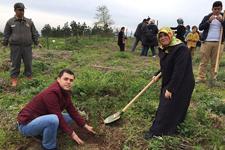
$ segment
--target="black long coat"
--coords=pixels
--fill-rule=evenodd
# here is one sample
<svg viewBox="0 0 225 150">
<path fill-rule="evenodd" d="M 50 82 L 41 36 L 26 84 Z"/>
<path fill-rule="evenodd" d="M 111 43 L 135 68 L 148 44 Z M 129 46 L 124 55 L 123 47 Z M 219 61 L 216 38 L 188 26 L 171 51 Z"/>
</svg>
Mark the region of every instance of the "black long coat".
<svg viewBox="0 0 225 150">
<path fill-rule="evenodd" d="M 194 77 L 192 68 L 192 64 L 190 52 L 189 52 L 187 47 L 183 43 L 170 48 L 169 53 L 167 53 L 161 49 L 159 49 L 160 64 L 161 68 L 162 76 L 162 84 L 160 98 L 160 102 L 157 110 L 155 119 L 151 128 L 150 127 L 150 132 L 154 135 L 171 135 L 176 133 L 177 127 L 180 123 L 184 121 L 194 87 L 195 83 L 194 81 Z M 169 100 L 164 96 L 166 90 L 172 92 L 172 98 Z"/>
<path fill-rule="evenodd" d="M 145 22 L 140 22 L 142 23 L 139 23 L 134 34 L 134 35 L 137 39 L 141 40 L 142 30 L 141 31 L 142 26 L 144 23 Z"/>
<path fill-rule="evenodd" d="M 150 29 L 149 28 L 147 23 L 143 23 L 142 28 L 141 27 L 142 32 L 141 39 L 143 47 L 144 46 L 150 46 L 154 41 L 154 36 Z"/>
<path fill-rule="evenodd" d="M 150 24 L 149 23 L 148 28 L 152 34 L 152 43 L 151 41 L 150 46 L 158 46 L 157 33 L 158 35 L 158 27 L 154 24 Z"/>
<path fill-rule="evenodd" d="M 124 44 L 125 36 L 124 32 L 122 31 L 120 31 L 118 35 L 118 39 L 117 44 L 119 45 L 123 45 Z"/>
</svg>

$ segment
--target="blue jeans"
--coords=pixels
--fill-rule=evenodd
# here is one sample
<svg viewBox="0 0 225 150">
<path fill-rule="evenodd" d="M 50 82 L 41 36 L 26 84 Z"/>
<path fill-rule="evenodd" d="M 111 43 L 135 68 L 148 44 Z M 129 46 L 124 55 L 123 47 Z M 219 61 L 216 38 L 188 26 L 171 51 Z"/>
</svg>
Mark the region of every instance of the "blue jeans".
<svg viewBox="0 0 225 150">
<path fill-rule="evenodd" d="M 36 136 L 40 135 L 43 137 L 42 140 L 42 146 L 48 149 L 51 149 L 56 148 L 56 144 L 57 140 L 56 138 L 59 125 L 59 120 L 57 115 L 53 114 L 48 114 L 50 115 L 44 115 L 36 118 L 27 124 L 25 125 L 20 125 L 18 126 L 19 132 L 25 136 Z M 68 123 L 72 123 L 73 119 L 70 117 L 68 113 L 63 113 L 63 116 L 66 122 Z"/>
</svg>

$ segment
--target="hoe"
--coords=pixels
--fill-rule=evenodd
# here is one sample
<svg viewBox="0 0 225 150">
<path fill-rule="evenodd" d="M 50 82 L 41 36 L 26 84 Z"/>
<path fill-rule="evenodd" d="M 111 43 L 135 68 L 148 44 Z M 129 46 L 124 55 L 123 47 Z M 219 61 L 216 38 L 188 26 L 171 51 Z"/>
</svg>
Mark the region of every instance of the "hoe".
<svg viewBox="0 0 225 150">
<path fill-rule="evenodd" d="M 140 96 L 154 83 L 160 78 L 161 74 L 161 72 L 153 79 L 139 92 L 126 106 L 120 111 L 106 118 L 104 121 L 105 124 L 109 124 L 116 121 L 120 119 L 121 115 L 125 112 L 136 99 Z"/>
</svg>

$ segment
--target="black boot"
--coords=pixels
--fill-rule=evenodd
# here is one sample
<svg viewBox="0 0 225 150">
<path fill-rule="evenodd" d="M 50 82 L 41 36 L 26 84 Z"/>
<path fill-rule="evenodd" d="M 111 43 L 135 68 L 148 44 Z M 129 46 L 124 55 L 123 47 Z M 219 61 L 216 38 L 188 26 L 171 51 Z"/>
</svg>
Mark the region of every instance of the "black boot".
<svg viewBox="0 0 225 150">
<path fill-rule="evenodd" d="M 149 140 L 153 138 L 154 137 L 153 133 L 152 133 L 148 131 L 144 133 L 144 138 L 145 140 Z"/>
</svg>

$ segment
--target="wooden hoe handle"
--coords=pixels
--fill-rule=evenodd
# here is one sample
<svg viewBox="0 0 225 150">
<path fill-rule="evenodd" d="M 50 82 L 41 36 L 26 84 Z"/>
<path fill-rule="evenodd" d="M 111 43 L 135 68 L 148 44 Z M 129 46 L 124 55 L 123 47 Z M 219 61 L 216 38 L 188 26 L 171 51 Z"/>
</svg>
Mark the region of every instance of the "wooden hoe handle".
<svg viewBox="0 0 225 150">
<path fill-rule="evenodd" d="M 133 98 L 122 110 L 122 112 L 125 112 L 132 103 L 140 96 L 154 83 L 158 80 L 161 75 L 161 71 L 157 76 L 148 83 L 148 85 L 147 85 Z"/>
</svg>

